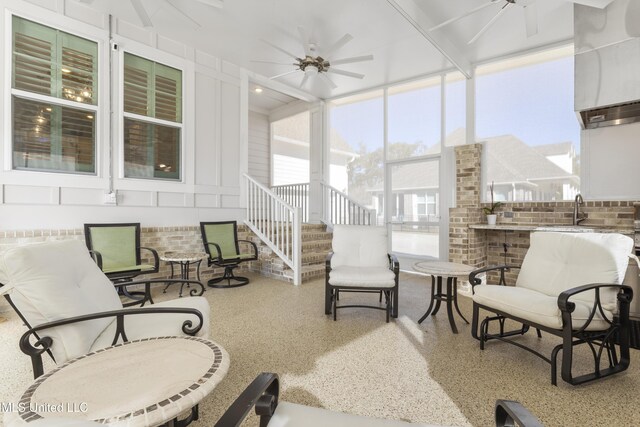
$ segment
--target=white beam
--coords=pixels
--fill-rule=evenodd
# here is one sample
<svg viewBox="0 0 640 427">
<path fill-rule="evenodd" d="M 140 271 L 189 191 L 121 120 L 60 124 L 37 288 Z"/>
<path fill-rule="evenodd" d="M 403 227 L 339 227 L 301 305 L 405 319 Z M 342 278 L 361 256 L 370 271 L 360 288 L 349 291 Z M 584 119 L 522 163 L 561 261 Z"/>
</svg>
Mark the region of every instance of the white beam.
<svg viewBox="0 0 640 427">
<path fill-rule="evenodd" d="M 415 0 L 386 0 L 394 8 L 426 39 L 449 61 L 467 78 L 471 78 L 471 72 L 472 68 L 471 64 L 461 52 L 447 38 L 440 34 L 429 32 L 429 29 L 437 25 L 432 20 L 415 2 Z"/>
</svg>

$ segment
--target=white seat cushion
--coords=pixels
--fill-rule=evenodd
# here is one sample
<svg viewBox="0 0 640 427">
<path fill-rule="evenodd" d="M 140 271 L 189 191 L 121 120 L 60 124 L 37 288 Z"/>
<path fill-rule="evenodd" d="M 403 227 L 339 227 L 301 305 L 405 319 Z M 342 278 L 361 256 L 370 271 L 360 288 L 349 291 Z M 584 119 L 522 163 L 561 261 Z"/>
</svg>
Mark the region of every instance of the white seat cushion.
<svg viewBox="0 0 640 427">
<path fill-rule="evenodd" d="M 82 315 L 105 311 L 122 309 L 122 305 L 113 285 L 92 259 L 84 242 L 77 240 L 65 240 L 20 246 L 6 251 L 0 258 L 0 272 L 6 287 L 2 288 L 2 292 L 9 292 L 12 301 L 31 326 Z M 98 319 L 49 329 L 39 335 L 53 338 L 53 345 L 51 349 L 57 363 L 62 363 L 71 358 L 87 353 L 91 345 L 113 319 Z"/>
<path fill-rule="evenodd" d="M 329 276 L 329 283 L 334 286 L 372 287 L 391 288 L 395 287 L 395 276 L 394 272 L 385 267 L 355 267 L 342 265 L 331 269 Z"/>
<path fill-rule="evenodd" d="M 550 296 L 530 289 L 510 286 L 488 285 L 479 285 L 474 288 L 473 302 L 499 310 L 519 318 L 555 329 L 562 329 L 562 321 L 561 312 L 557 304 L 557 296 Z M 572 315 L 572 329 L 578 329 L 583 326 L 589 316 L 593 304 L 578 300 L 569 300 L 576 304 L 576 308 Z M 595 315 L 587 330 L 595 331 L 608 329 L 609 325 L 602 317 L 597 309 Z M 611 312 L 604 310 L 605 315 L 611 320 L 613 316 Z"/>
<path fill-rule="evenodd" d="M 398 420 L 378 419 L 364 416 L 360 416 L 338 412 L 286 402 L 279 402 L 274 414 L 267 426 L 272 427 L 325 427 L 329 426 L 334 427 L 407 427 L 409 426 L 436 427 L 432 425 L 420 424 L 413 424 Z"/>
<path fill-rule="evenodd" d="M 195 326 L 199 321 L 196 316 L 184 314 L 172 314 L 164 313 L 162 314 L 132 315 L 124 317 L 125 332 L 129 341 L 145 338 L 160 336 L 180 336 L 185 334 L 182 331 L 182 325 L 185 320 L 191 320 Z M 200 311 L 203 316 L 203 328 L 195 335 L 204 338 L 208 338 L 210 330 L 210 307 L 208 301 L 203 297 L 186 297 L 183 298 L 166 301 L 143 307 L 144 308 L 174 307 L 183 308 L 194 308 Z M 96 340 L 91 347 L 91 351 L 110 346 L 114 337 L 116 328 L 116 321 L 114 317 L 112 322 Z"/>
<path fill-rule="evenodd" d="M 578 286 L 595 283 L 619 284 L 623 281 L 628 264 L 628 260 L 634 246 L 633 239 L 624 235 L 612 233 L 571 233 L 537 232 L 531 234 L 530 247 L 524 259 L 515 286 L 530 289 L 557 297 L 561 292 Z M 616 305 L 616 290 L 602 290 L 601 301 L 607 309 L 612 310 Z M 595 291 L 589 291 L 575 296 L 572 301 L 580 300 L 590 303 L 594 300 Z"/>
</svg>

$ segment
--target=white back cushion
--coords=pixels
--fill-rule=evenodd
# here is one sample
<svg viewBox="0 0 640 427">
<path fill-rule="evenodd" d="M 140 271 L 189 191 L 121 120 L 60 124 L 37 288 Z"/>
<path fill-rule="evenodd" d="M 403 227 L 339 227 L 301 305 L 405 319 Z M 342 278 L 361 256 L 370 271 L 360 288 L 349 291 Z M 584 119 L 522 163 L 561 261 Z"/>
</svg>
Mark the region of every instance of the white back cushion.
<svg viewBox="0 0 640 427">
<path fill-rule="evenodd" d="M 356 267 L 380 267 L 388 265 L 387 231 L 385 227 L 353 225 L 335 225 L 333 231 L 332 249 L 334 253 L 331 262 L 332 267 L 343 266 L 341 265 Z"/>
<path fill-rule="evenodd" d="M 558 296 L 561 292 L 574 287 L 594 283 L 608 283 L 619 284 L 623 281 L 628 264 L 628 260 L 634 245 L 633 239 L 624 235 L 611 233 L 571 233 L 537 232 L 530 235 L 530 247 L 526 255 L 515 286 L 536 290 L 550 296 Z M 615 290 L 601 293 L 601 301 L 608 309 L 612 309 L 611 304 L 615 304 Z M 574 298 L 589 302 L 593 302 L 595 291 L 578 294 Z"/>
<path fill-rule="evenodd" d="M 32 327 L 45 323 L 66 318 L 105 311 L 122 309 L 122 305 L 113 284 L 102 272 L 91 258 L 84 242 L 77 240 L 69 240 L 35 244 L 13 248 L 5 252 L 0 259 L 0 274 L 8 288 L 12 302 Z M 58 364 L 71 358 L 87 353 L 98 336 L 113 321 L 113 317 L 72 324 L 46 330 L 38 335 L 53 338 L 52 352 Z"/>
</svg>

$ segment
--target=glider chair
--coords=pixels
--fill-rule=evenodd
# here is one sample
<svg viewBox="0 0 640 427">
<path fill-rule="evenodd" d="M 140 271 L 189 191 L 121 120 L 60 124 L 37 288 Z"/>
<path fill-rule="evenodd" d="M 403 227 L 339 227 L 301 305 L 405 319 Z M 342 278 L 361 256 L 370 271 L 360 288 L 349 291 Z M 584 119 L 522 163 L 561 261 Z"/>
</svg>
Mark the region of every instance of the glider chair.
<svg viewBox="0 0 640 427">
<path fill-rule="evenodd" d="M 325 314 L 332 314 L 335 321 L 338 309 L 352 307 L 360 307 L 377 309 L 386 311 L 386 321 L 389 322 L 389 316 L 396 318 L 398 314 L 398 288 L 399 264 L 396 257 L 387 252 L 387 232 L 385 227 L 350 225 L 335 225 L 333 230 L 332 251 L 328 254 L 325 265 Z M 384 307 L 369 305 L 337 305 L 341 292 L 374 293 L 378 294 L 382 292 L 387 300 Z"/>
<path fill-rule="evenodd" d="M 110 346 L 119 342 L 154 337 L 180 335 L 193 335 L 204 338 L 208 337 L 210 308 L 207 300 L 201 296 L 205 288 L 199 281 L 191 281 L 191 297 L 168 301 L 146 306 L 124 308 L 115 288 L 137 282 L 112 283 L 92 259 L 83 242 L 76 240 L 65 240 L 16 247 L 8 250 L 0 256 L 0 291 L 15 310 L 28 329 L 19 342 L 21 350 L 31 358 L 35 378 L 43 374 L 42 354 L 46 352 L 59 364 L 78 356 Z M 145 292 L 150 295 L 150 288 L 154 283 L 164 284 L 170 280 L 144 280 Z M 148 301 L 153 302 L 149 295 L 140 305 Z M 181 279 L 175 283 L 185 282 Z"/>
<path fill-rule="evenodd" d="M 208 256 L 208 266 L 224 267 L 224 272 L 223 276 L 210 279 L 207 284 L 211 287 L 220 288 L 230 288 L 243 286 L 249 283 L 249 278 L 236 276 L 233 270 L 243 262 L 258 260 L 258 255 L 257 246 L 253 242 L 246 240 L 239 240 L 237 236 L 237 221 L 225 221 L 223 222 L 200 222 L 202 238 L 205 250 Z M 241 252 L 240 245 L 241 241 L 244 246 L 248 246 L 248 252 Z M 227 281 L 227 285 L 219 284 L 225 280 Z"/>
<path fill-rule="evenodd" d="M 243 425 L 243 421 L 254 406 L 255 412 L 259 419 L 259 427 L 322 427 L 326 426 L 337 427 L 393 427 L 428 426 L 424 424 L 412 424 L 404 421 L 384 419 L 380 419 L 337 412 L 319 408 L 279 401 L 279 378 L 277 374 L 271 373 L 262 373 L 252 382 L 234 402 L 217 422 L 214 427 L 235 427 Z M 495 411 L 496 426 L 543 427 L 538 419 L 519 403 L 514 401 L 497 400 Z"/>
<path fill-rule="evenodd" d="M 551 384 L 557 385 L 557 356 L 562 351 L 561 378 L 569 384 L 576 385 L 605 377 L 626 370 L 629 365 L 630 349 L 630 330 L 629 309 L 633 294 L 630 287 L 622 284 L 634 245 L 633 239 L 620 234 L 536 232 L 531 234 L 530 247 L 523 261 L 515 286 L 506 286 L 503 272 L 515 266 L 499 266 L 480 269 L 470 273 L 470 282 L 473 287 L 473 307 L 472 336 L 480 341 L 480 348 L 484 349 L 486 342 L 492 340 L 504 341 L 525 349 L 551 364 Z M 513 338 L 526 333 L 531 328 L 536 328 L 539 338 L 542 331 L 561 338 L 562 342 L 554 348 L 549 358 Z M 573 376 L 573 348 L 584 344 L 588 346 L 587 354 L 592 354 L 592 365 L 575 367 L 581 375 Z M 480 284 L 478 275 L 492 270 L 500 271 L 499 285 Z M 505 330 L 505 321 L 510 319 L 521 325 L 512 330 Z M 480 309 L 494 314 L 479 322 Z"/>
<path fill-rule="evenodd" d="M 86 244 L 95 261 L 108 278 L 115 282 L 119 282 L 131 280 L 138 275 L 159 272 L 159 258 L 156 250 L 140 246 L 140 223 L 105 223 L 103 224 L 84 224 L 84 231 Z M 142 259 L 142 250 L 147 251 L 153 260 L 153 264 L 143 264 Z"/>
</svg>

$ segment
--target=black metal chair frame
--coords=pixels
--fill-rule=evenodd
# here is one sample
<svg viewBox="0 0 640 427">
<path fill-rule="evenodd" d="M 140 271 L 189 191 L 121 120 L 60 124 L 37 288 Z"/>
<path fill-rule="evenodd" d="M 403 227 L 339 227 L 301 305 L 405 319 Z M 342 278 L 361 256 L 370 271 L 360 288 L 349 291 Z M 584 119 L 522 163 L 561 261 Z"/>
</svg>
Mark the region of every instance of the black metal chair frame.
<svg viewBox="0 0 640 427">
<path fill-rule="evenodd" d="M 279 376 L 274 373 L 260 373 L 232 404 L 213 427 L 239 427 L 254 406 L 256 415 L 260 417 L 259 427 L 266 427 L 274 414 L 279 401 Z M 497 400 L 495 410 L 496 427 L 502 427 L 518 425 L 524 427 L 543 427 L 538 419 L 519 403 L 515 401 Z"/>
<path fill-rule="evenodd" d="M 184 321 L 182 331 L 189 335 L 195 335 L 202 327 L 203 318 L 201 312 L 196 309 L 173 307 L 143 308 L 146 302 L 154 303 L 151 294 L 151 286 L 155 284 L 164 284 L 168 282 L 177 283 L 182 283 L 186 280 L 176 279 L 151 279 L 151 280 L 114 283 L 116 288 L 132 285 L 144 285 L 144 298 L 122 305 L 126 307 L 138 306 L 141 308 L 130 308 L 90 314 L 63 319 L 35 326 L 31 325 L 14 304 L 9 294 L 3 295 L 28 329 L 20 340 L 20 348 L 26 355 L 30 356 L 35 379 L 43 374 L 42 354 L 46 352 L 56 362 L 50 349 L 54 341 L 49 337 L 39 336 L 39 332 L 54 327 L 106 317 L 116 317 L 117 321 L 115 334 L 112 345 L 116 344 L 121 337 L 124 342 L 128 341 L 125 330 L 124 317 L 128 315 L 138 314 L 165 313 L 176 313 L 195 314 L 201 322 L 194 327 L 190 321 Z M 201 296 L 205 289 L 203 284 L 198 281 L 186 281 L 194 286 L 189 291 L 190 296 Z M 31 343 L 31 336 L 37 341 Z"/>
<path fill-rule="evenodd" d="M 398 318 L 398 305 L 399 263 L 397 257 L 392 254 L 388 254 L 389 265 L 389 269 L 394 272 L 394 278 L 395 284 L 392 288 L 375 286 L 368 287 L 333 285 L 329 282 L 329 278 L 331 270 L 331 260 L 334 252 L 330 252 L 327 256 L 325 262 L 325 314 L 333 314 L 334 321 L 337 320 L 337 309 L 348 308 L 368 308 L 386 311 L 386 321 L 388 324 L 390 316 L 394 318 Z M 384 307 L 369 305 L 336 305 L 341 292 L 368 293 L 375 293 L 380 294 L 380 303 L 383 293 L 387 303 Z"/>
<path fill-rule="evenodd" d="M 209 267 L 213 266 L 225 268 L 223 276 L 210 279 L 207 283 L 208 287 L 221 288 L 233 288 L 243 286 L 248 284 L 250 280 L 246 277 L 242 277 L 234 275 L 234 269 L 244 262 L 258 260 L 258 252 L 256 244 L 248 240 L 238 239 L 237 232 L 237 221 L 220 221 L 218 222 L 201 222 L 200 225 L 203 244 L 206 252 L 208 256 L 207 261 Z M 240 254 L 239 242 L 248 243 L 252 248 L 253 252 L 253 256 L 246 258 L 223 258 L 221 248 L 217 243 L 208 241 L 205 230 L 205 226 L 211 224 L 233 224 L 236 253 Z M 219 284 L 227 279 L 227 285 Z M 231 280 L 237 282 L 232 285 Z M 211 248 L 216 250 L 212 253 Z"/>
<path fill-rule="evenodd" d="M 483 351 L 487 341 L 498 340 L 517 346 L 537 356 L 551 365 L 551 384 L 557 385 L 557 355 L 562 350 L 561 379 L 572 385 L 578 385 L 612 375 L 627 369 L 630 361 L 630 328 L 629 311 L 633 293 L 629 286 L 613 284 L 594 283 L 572 288 L 559 294 L 557 303 L 561 312 L 563 327 L 559 330 L 517 317 L 498 309 L 473 302 L 472 336 L 480 341 L 480 347 Z M 525 334 L 532 327 L 536 329 L 539 339 L 542 331 L 562 338 L 562 343 L 554 348 L 549 358 L 537 351 L 509 338 Z M 577 329 L 573 329 L 571 313 L 575 310 L 575 304 L 569 300 L 574 296 L 590 290 L 595 290 L 594 302 L 587 320 L 584 325 Z M 574 377 L 572 370 L 573 348 L 584 343 L 589 346 L 594 362 L 593 372 Z M 600 290 L 609 288 L 618 289 L 617 299 L 618 303 L 618 314 L 611 319 L 607 318 L 601 303 Z M 500 278 L 498 286 L 506 286 L 504 272 L 519 266 L 504 265 L 478 269 L 470 274 L 469 281 L 474 288 L 482 283 L 477 276 L 483 273 L 500 269 Z M 586 331 L 597 312 L 610 326 L 604 331 Z M 507 319 L 523 324 L 521 328 L 505 332 L 505 323 Z M 479 315 L 480 309 L 495 313 L 496 316 L 486 317 L 479 325 Z M 489 327 L 492 322 L 498 322 L 499 333 L 489 333 Z M 603 354 L 606 354 L 609 367 L 600 369 Z M 615 346 L 619 348 L 619 356 Z"/>
</svg>

